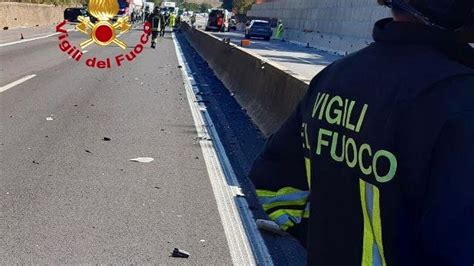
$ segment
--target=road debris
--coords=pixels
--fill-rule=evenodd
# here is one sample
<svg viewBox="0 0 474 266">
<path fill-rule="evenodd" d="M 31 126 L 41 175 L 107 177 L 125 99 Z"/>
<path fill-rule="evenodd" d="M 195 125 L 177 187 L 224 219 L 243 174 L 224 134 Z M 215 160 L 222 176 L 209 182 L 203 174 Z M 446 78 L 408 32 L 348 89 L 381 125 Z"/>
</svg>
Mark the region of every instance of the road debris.
<svg viewBox="0 0 474 266">
<path fill-rule="evenodd" d="M 184 258 L 188 258 L 190 255 L 190 253 L 181 249 L 175 248 L 174 249 L 171 256 L 174 257 Z"/>
<path fill-rule="evenodd" d="M 130 159 L 130 161 L 144 163 L 148 163 L 154 161 L 154 158 L 148 157 L 137 157 L 139 158 Z"/>
</svg>

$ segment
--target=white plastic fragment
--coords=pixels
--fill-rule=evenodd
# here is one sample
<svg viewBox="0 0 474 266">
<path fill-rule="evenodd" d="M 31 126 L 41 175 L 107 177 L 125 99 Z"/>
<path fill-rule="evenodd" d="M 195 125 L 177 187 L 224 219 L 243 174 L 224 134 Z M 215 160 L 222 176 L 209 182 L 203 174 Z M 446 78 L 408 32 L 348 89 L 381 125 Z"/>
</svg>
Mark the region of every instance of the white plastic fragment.
<svg viewBox="0 0 474 266">
<path fill-rule="evenodd" d="M 137 157 L 139 158 L 130 159 L 130 161 L 144 163 L 148 163 L 154 161 L 154 158 L 148 157 Z"/>
</svg>

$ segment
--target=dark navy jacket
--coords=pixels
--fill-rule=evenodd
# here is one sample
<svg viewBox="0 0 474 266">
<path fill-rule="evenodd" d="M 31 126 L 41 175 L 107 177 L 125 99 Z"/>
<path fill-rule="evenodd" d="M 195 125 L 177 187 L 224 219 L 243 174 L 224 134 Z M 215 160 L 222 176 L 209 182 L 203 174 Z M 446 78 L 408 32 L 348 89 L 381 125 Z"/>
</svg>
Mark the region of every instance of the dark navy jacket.
<svg viewBox="0 0 474 266">
<path fill-rule="evenodd" d="M 250 175 L 257 189 L 277 190 L 281 187 L 292 186 L 303 190 L 307 188 L 306 171 L 310 173 L 310 215 L 307 236 L 307 244 L 309 264 L 318 265 L 472 265 L 474 261 L 474 69 L 472 48 L 465 44 L 457 44 L 451 33 L 421 25 L 397 22 L 387 19 L 375 23 L 373 44 L 330 65 L 313 79 L 306 97 L 302 100 L 297 109 L 280 130 L 270 137 L 263 152 L 255 162 Z M 305 159 L 311 164 L 305 167 Z"/>
</svg>

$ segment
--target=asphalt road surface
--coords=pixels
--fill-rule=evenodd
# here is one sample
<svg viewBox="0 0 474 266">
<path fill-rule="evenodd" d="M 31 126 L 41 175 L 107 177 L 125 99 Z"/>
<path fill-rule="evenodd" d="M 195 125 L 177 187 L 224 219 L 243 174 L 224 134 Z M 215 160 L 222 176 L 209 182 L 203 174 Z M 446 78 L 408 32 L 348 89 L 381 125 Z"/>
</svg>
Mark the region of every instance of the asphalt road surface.
<svg viewBox="0 0 474 266">
<path fill-rule="evenodd" d="M 231 260 L 226 240 L 200 147 L 196 142 L 196 132 L 187 101 L 182 78 L 171 37 L 160 40 L 156 51 L 148 47 L 131 62 L 127 62 L 121 67 L 108 70 L 91 68 L 75 61 L 59 50 L 57 37 L 51 37 L 0 48 L 0 124 L 0 257 L 3 264 L 24 263 L 45 264 L 96 263 L 230 264 Z M 116 47 L 98 47 L 91 45 L 84 57 L 112 58 L 123 51 Z M 141 32 L 137 30 L 121 37 L 130 47 L 138 42 Z M 169 253 L 176 247 L 192 253 L 189 259 L 172 258 Z M 69 39 L 76 44 L 85 39 L 81 33 L 71 31 Z M 137 157 L 152 157 L 155 161 L 148 163 L 136 163 L 128 160 Z"/>
</svg>

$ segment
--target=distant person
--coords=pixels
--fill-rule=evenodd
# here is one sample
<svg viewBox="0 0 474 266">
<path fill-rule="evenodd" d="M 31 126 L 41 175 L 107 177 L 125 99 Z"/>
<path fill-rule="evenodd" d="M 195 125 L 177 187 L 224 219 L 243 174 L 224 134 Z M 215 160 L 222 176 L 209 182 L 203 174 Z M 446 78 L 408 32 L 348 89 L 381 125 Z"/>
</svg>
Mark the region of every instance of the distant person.
<svg viewBox="0 0 474 266">
<path fill-rule="evenodd" d="M 160 14 L 160 37 L 164 37 L 164 36 L 166 32 L 166 26 L 170 24 L 169 23 L 170 13 L 167 11 L 161 11 Z"/>
<path fill-rule="evenodd" d="M 309 265 L 377 265 L 409 266 L 414 265 L 473 265 L 474 259 L 474 51 L 468 42 L 474 43 L 474 0 L 378 0 L 391 8 L 393 17 L 376 21 L 373 31 L 374 44 L 330 64 L 311 81 L 306 95 L 280 129 L 269 138 L 262 153 L 255 161 L 249 175 L 257 190 L 257 194 L 269 218 L 286 231 L 298 237 L 307 247 Z"/>
<path fill-rule="evenodd" d="M 151 44 L 151 48 L 155 49 L 156 47 L 156 40 L 160 32 L 161 27 L 161 23 L 162 17 L 161 19 L 160 11 L 158 7 L 156 7 L 152 10 L 154 11 L 147 17 L 147 21 L 151 24 L 151 33 L 152 37 Z"/>
<path fill-rule="evenodd" d="M 279 19 L 278 24 L 276 28 L 274 39 L 277 40 L 283 40 L 283 36 L 284 28 L 282 20 L 280 20 Z"/>
<path fill-rule="evenodd" d="M 169 17 L 169 26 L 171 29 L 172 32 L 176 24 L 176 15 L 175 13 L 171 13 Z"/>
<path fill-rule="evenodd" d="M 150 12 L 150 11 L 149 7 L 148 6 L 145 8 L 144 17 L 144 23 L 148 18 L 151 13 Z"/>
<path fill-rule="evenodd" d="M 221 31 L 219 32 L 223 31 L 224 21 L 222 15 L 218 15 L 217 20 L 217 25 L 218 31 Z"/>
<path fill-rule="evenodd" d="M 192 27 L 194 28 L 195 27 L 196 19 L 196 14 L 193 14 L 190 19 Z"/>
</svg>

